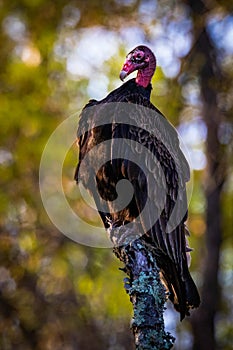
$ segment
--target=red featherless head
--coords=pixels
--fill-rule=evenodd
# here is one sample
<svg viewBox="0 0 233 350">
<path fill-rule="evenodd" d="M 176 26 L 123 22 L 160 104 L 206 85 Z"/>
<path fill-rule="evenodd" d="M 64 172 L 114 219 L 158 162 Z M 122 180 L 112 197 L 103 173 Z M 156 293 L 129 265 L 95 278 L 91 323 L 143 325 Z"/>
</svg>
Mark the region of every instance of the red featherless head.
<svg viewBox="0 0 233 350">
<path fill-rule="evenodd" d="M 147 87 L 150 83 L 156 68 L 156 59 L 153 53 L 148 47 L 144 46 L 139 46 L 134 49 L 126 56 L 126 60 L 120 73 L 120 79 L 123 81 L 126 76 L 135 71 L 138 70 L 138 73 L 136 79 L 136 83 L 144 87 Z"/>
</svg>

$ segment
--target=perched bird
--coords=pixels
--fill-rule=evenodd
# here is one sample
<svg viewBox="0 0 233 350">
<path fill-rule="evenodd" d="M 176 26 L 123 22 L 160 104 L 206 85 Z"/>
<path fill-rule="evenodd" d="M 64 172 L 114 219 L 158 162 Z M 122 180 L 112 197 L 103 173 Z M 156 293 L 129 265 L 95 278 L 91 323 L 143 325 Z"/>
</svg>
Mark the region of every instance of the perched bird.
<svg viewBox="0 0 233 350">
<path fill-rule="evenodd" d="M 141 236 L 153 250 L 157 265 L 161 272 L 161 277 L 169 292 L 169 297 L 177 311 L 179 311 L 182 319 L 189 314 L 189 309 L 199 307 L 200 301 L 197 289 L 188 269 L 190 248 L 188 247 L 186 238 L 188 231 L 185 225 L 187 218 L 187 203 L 185 183 L 189 180 L 190 173 L 188 164 L 180 148 L 178 136 L 176 130 L 150 101 L 150 97 L 152 88 L 151 81 L 156 68 L 156 59 L 152 51 L 147 47 L 141 45 L 132 50 L 127 56 L 119 77 L 122 81 L 132 72 L 137 71 L 137 77 L 129 80 L 113 91 L 100 101 L 90 100 L 81 113 L 78 130 L 79 162 L 76 169 L 75 176 L 76 181 L 82 183 L 90 192 L 94 199 L 105 228 L 114 227 L 121 227 L 135 222 Z M 122 180 L 130 182 L 131 186 L 122 191 L 117 187 Z"/>
</svg>

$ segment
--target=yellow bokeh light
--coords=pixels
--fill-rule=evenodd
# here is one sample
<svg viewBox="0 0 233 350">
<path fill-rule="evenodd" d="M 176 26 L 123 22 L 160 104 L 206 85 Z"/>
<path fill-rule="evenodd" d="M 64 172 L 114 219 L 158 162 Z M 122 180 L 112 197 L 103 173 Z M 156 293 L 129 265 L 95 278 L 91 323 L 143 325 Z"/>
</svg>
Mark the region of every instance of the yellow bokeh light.
<svg viewBox="0 0 233 350">
<path fill-rule="evenodd" d="M 203 235 L 205 233 L 206 229 L 206 225 L 204 219 L 201 217 L 195 217 L 191 219 L 189 219 L 189 223 L 188 225 L 191 232 L 193 234 L 198 237 Z"/>
<path fill-rule="evenodd" d="M 41 56 L 40 52 L 36 47 L 28 45 L 23 48 L 21 58 L 24 63 L 28 66 L 33 67 L 37 67 L 41 62 Z"/>
</svg>

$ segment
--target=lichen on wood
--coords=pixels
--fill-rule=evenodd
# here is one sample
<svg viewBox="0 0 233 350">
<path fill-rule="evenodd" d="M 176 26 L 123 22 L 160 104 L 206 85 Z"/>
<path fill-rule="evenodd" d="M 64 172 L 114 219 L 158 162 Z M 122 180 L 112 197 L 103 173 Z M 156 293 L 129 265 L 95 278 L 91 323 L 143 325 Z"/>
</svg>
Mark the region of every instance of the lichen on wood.
<svg viewBox="0 0 233 350">
<path fill-rule="evenodd" d="M 132 326 L 135 342 L 135 346 L 137 350 L 162 350 L 171 349 L 174 343 L 175 339 L 170 333 L 165 331 L 163 314 L 165 310 L 166 295 L 166 291 L 160 279 L 159 269 L 157 266 L 153 250 L 147 244 L 143 236 L 136 235 L 133 228 L 129 229 L 125 226 L 108 229 L 111 240 L 115 243 L 113 251 L 118 258 L 124 265 L 123 270 L 128 276 L 125 280 L 125 288 L 130 297 L 130 300 L 133 306 L 133 313 Z"/>
</svg>

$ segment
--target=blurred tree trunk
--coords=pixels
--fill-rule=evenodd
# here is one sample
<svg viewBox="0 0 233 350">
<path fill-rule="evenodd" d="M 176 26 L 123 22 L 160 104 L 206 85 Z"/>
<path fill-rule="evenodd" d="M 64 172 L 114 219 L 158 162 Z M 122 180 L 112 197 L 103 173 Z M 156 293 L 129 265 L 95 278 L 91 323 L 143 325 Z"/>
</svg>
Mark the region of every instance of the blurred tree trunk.
<svg viewBox="0 0 233 350">
<path fill-rule="evenodd" d="M 215 328 L 215 316 L 217 311 L 220 298 L 219 292 L 218 277 L 220 249 L 222 239 L 221 218 L 221 194 L 225 178 L 224 150 L 219 141 L 218 133 L 222 118 L 217 102 L 218 92 L 222 77 L 222 73 L 216 57 L 216 50 L 212 43 L 206 28 L 205 17 L 207 10 L 204 4 L 201 0 L 187 0 L 191 9 L 194 23 L 194 33 L 196 41 L 191 53 L 191 61 L 197 65 L 203 109 L 202 114 L 207 127 L 206 153 L 207 161 L 207 166 L 205 183 L 206 209 L 206 248 L 207 252 L 203 264 L 203 283 L 201 297 L 202 302 L 200 308 L 192 315 L 191 324 L 193 329 L 194 339 L 193 350 L 216 349 Z"/>
</svg>

